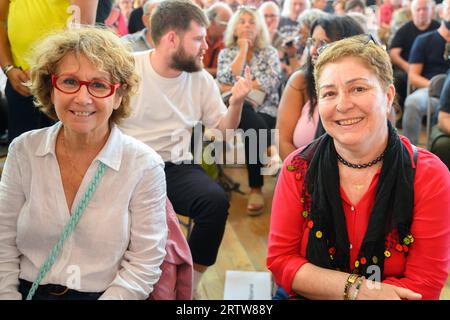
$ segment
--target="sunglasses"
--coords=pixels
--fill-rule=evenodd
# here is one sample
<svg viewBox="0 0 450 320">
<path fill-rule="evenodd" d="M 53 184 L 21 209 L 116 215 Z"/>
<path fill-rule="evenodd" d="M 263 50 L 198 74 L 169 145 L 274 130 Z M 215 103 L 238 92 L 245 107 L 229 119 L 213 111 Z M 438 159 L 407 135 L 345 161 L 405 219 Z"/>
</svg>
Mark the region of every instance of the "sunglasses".
<svg viewBox="0 0 450 320">
<path fill-rule="evenodd" d="M 366 45 L 372 41 L 375 45 L 380 47 L 383 48 L 383 46 L 373 35 L 369 33 L 370 34 L 366 34 L 354 36 L 355 38 L 358 37 L 364 37 L 366 38 L 366 42 L 363 44 Z M 317 48 L 317 53 L 319 57 L 321 53 L 322 53 L 329 47 L 333 44 L 331 43 L 327 43 Z M 350 38 L 352 38 L 351 36 Z"/>
<path fill-rule="evenodd" d="M 253 5 L 241 5 L 237 7 L 237 11 L 244 10 L 251 11 L 255 11 L 258 9 Z"/>
</svg>

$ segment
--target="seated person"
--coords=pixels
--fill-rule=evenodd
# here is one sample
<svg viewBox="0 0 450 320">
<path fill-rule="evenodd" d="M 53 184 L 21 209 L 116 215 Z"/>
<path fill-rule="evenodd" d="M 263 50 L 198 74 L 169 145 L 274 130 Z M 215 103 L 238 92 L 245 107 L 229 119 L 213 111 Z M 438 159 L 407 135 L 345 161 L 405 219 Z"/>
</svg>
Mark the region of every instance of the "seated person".
<svg viewBox="0 0 450 320">
<path fill-rule="evenodd" d="M 154 45 L 151 36 L 150 23 L 150 19 L 152 11 L 154 10 L 161 0 L 149 0 L 144 4 L 142 8 L 143 12 L 141 19 L 144 26 L 144 28 L 137 31 L 133 33 L 130 33 L 120 38 L 124 41 L 130 44 L 134 52 L 148 50 L 154 47 Z M 132 14 L 137 10 L 140 8 L 133 10 Z"/>
<path fill-rule="evenodd" d="M 450 75 L 450 71 L 449 71 L 441 93 L 440 104 L 440 108 L 438 116 L 438 124 L 434 127 L 431 135 L 432 143 L 430 151 L 437 155 L 447 166 L 450 170 Z"/>
<path fill-rule="evenodd" d="M 121 132 L 116 124 L 130 114 L 130 94 L 136 90 L 138 83 L 133 57 L 118 37 L 109 31 L 87 27 L 72 29 L 47 37 L 37 45 L 31 62 L 32 92 L 40 109 L 58 122 L 53 127 L 26 132 L 11 142 L 0 185 L 0 299 L 49 299 L 53 300 L 134 299 L 147 299 L 161 275 L 160 266 L 164 259 L 167 234 L 165 203 L 166 199 L 166 185 L 162 159 L 149 147 Z"/>
<path fill-rule="evenodd" d="M 228 129 L 234 129 L 238 126 L 244 100 L 251 88 L 250 74 L 238 80 L 233 87 L 228 109 L 224 104 L 217 85 L 213 78 L 203 67 L 203 56 L 207 48 L 206 37 L 207 17 L 201 9 L 190 1 L 182 0 L 162 1 L 152 13 L 151 27 L 155 48 L 149 51 L 134 53 L 136 70 L 141 80 L 138 93 L 131 101 L 132 115 L 121 123 L 121 129 L 126 133 L 140 140 L 154 149 L 164 160 L 168 197 L 177 213 L 192 218 L 194 223 L 188 242 L 192 253 L 194 265 L 194 293 L 207 267 L 215 263 L 224 232 L 228 214 L 229 202 L 224 190 L 208 176 L 195 160 L 189 150 L 193 127 L 199 123 L 210 129 L 218 129 L 222 134 Z"/>
<path fill-rule="evenodd" d="M 422 117 L 426 115 L 428 106 L 428 88 L 429 80 L 436 75 L 446 73 L 450 66 L 450 60 L 444 56 L 446 49 L 446 43 L 450 42 L 450 0 L 443 1 L 443 19 L 438 29 L 418 36 L 414 42 L 409 58 L 409 71 L 408 75 L 410 84 L 418 89 L 416 90 L 406 98 L 403 118 L 402 122 L 404 135 L 414 144 L 418 144 L 420 130 L 422 121 Z M 439 102 L 437 98 L 432 98 L 431 123 L 435 125 L 438 112 Z"/>
<path fill-rule="evenodd" d="M 207 34 L 206 39 L 208 46 L 203 58 L 203 63 L 206 70 L 214 77 L 216 77 L 217 69 L 218 57 L 220 52 L 225 46 L 223 39 L 224 35 L 228 22 L 230 18 L 233 13 L 230 7 L 225 3 L 221 2 L 217 2 L 212 5 L 206 11 L 210 24 L 207 29 Z"/>
<path fill-rule="evenodd" d="M 246 66 L 250 69 L 250 73 L 254 76 L 252 83 L 252 89 L 261 91 L 264 98 L 255 105 L 245 104 L 243 110 L 239 127 L 245 131 L 256 130 L 256 144 L 250 135 L 245 139 L 245 153 L 249 185 L 251 189 L 248 201 L 247 210 L 248 215 L 256 216 L 263 213 L 264 205 L 264 199 L 262 193 L 262 188 L 264 181 L 261 170 L 263 166 L 263 154 L 266 150 L 259 150 L 264 145 L 268 152 L 269 157 L 278 155 L 272 139 L 272 130 L 275 126 L 277 110 L 279 99 L 278 89 L 281 78 L 281 68 L 277 50 L 270 45 L 267 27 L 256 10 L 249 7 L 241 7 L 231 18 L 225 36 L 225 42 L 226 48 L 222 49 L 219 55 L 217 73 L 217 79 L 223 92 L 229 91 L 231 87 L 243 73 Z M 266 134 L 260 135 L 260 129 L 266 130 Z"/>
<path fill-rule="evenodd" d="M 359 300 L 438 299 L 449 275 L 450 261 L 450 174 L 446 166 L 434 155 L 426 150 L 414 147 L 407 139 L 399 135 L 388 119 L 395 95 L 392 67 L 387 52 L 366 35 L 346 39 L 333 43 L 319 55 L 314 72 L 318 94 L 318 108 L 326 134 L 305 147 L 290 154 L 285 161 L 278 180 L 274 196 L 269 235 L 267 265 L 272 272 L 276 283 L 282 286 L 291 297 L 302 297 L 308 299 L 334 299 Z"/>
<path fill-rule="evenodd" d="M 394 69 L 394 73 L 396 92 L 397 98 L 402 111 L 404 110 L 404 101 L 407 95 L 408 75 L 409 65 L 408 60 L 414 40 L 420 35 L 439 28 L 439 23 L 432 19 L 432 0 L 413 0 L 411 6 L 411 8 L 407 10 L 412 13 L 412 21 L 408 22 L 396 31 L 390 44 L 389 48 L 389 52 Z M 402 124 L 399 120 L 397 127 L 402 128 Z"/>
</svg>

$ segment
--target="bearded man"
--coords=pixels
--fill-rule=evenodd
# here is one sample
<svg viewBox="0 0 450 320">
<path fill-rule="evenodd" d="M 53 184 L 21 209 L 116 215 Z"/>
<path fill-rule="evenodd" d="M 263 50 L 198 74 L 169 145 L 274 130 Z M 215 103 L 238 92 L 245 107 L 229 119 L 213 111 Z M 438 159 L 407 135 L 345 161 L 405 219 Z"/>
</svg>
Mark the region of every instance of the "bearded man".
<svg viewBox="0 0 450 320">
<path fill-rule="evenodd" d="M 132 101 L 133 115 L 121 124 L 124 132 L 144 142 L 158 152 L 165 162 L 165 170 L 167 182 L 167 194 L 177 213 L 194 218 L 194 227 L 188 240 L 193 257 L 194 267 L 194 290 L 207 267 L 215 263 L 218 251 L 223 235 L 228 214 L 229 202 L 223 189 L 208 176 L 199 165 L 192 163 L 192 155 L 189 150 L 193 126 L 200 122 L 206 127 L 217 129 L 223 132 L 227 129 L 236 129 L 239 123 L 244 100 L 252 87 L 249 70 L 233 87 L 228 110 L 224 104 L 215 81 L 209 73 L 203 69 L 203 57 L 208 47 L 206 40 L 206 32 L 209 22 L 205 14 L 198 6 L 187 0 L 171 0 L 161 2 L 152 14 L 151 21 L 151 35 L 155 46 L 154 50 L 135 53 L 136 69 L 141 78 L 139 91 Z"/>
</svg>

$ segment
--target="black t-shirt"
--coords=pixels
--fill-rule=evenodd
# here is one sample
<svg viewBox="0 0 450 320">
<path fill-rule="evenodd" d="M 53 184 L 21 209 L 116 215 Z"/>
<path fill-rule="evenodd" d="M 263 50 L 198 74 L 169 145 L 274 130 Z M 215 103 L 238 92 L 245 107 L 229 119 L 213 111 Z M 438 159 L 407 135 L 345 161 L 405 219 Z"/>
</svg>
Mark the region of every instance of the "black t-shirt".
<svg viewBox="0 0 450 320">
<path fill-rule="evenodd" d="M 427 29 L 422 31 L 417 28 L 412 21 L 409 22 L 404 25 L 397 31 L 392 40 L 390 47 L 390 49 L 395 48 L 402 48 L 401 56 L 404 60 L 408 61 L 411 48 L 413 44 L 416 37 L 422 34 L 439 28 L 440 23 L 434 20 L 432 20 L 431 24 Z"/>
<path fill-rule="evenodd" d="M 424 78 L 430 79 L 436 75 L 446 73 L 450 67 L 450 62 L 448 59 L 444 59 L 444 55 L 446 43 L 445 39 L 441 36 L 437 30 L 435 30 L 419 36 L 418 36 L 414 42 L 409 59 L 409 64 L 419 63 L 423 65 L 423 68 L 421 74 Z"/>
<path fill-rule="evenodd" d="M 141 30 L 145 28 L 145 27 L 142 21 L 143 11 L 143 9 L 144 8 L 140 7 L 133 10 L 130 15 L 128 25 L 128 30 L 130 34 L 134 33 Z"/>
</svg>

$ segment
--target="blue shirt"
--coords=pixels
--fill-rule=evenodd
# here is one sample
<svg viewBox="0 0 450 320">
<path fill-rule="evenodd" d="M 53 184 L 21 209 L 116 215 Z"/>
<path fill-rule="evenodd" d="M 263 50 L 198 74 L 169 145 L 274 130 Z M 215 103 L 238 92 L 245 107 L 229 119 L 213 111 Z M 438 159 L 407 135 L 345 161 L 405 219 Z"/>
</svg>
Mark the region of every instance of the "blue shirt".
<svg viewBox="0 0 450 320">
<path fill-rule="evenodd" d="M 410 53 L 409 60 L 409 64 L 423 64 L 423 69 L 421 75 L 429 80 L 434 76 L 439 74 L 446 73 L 450 66 L 450 60 L 444 59 L 444 55 L 446 42 L 444 38 L 439 34 L 437 30 L 435 30 L 419 36 L 415 40 Z"/>
</svg>

